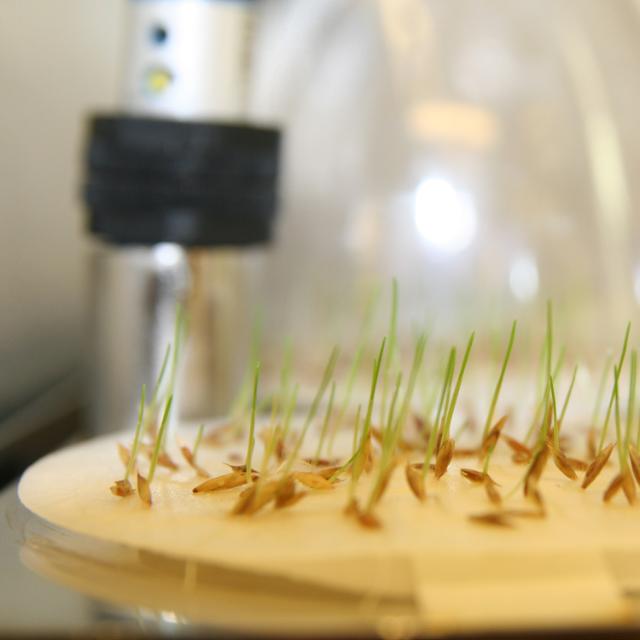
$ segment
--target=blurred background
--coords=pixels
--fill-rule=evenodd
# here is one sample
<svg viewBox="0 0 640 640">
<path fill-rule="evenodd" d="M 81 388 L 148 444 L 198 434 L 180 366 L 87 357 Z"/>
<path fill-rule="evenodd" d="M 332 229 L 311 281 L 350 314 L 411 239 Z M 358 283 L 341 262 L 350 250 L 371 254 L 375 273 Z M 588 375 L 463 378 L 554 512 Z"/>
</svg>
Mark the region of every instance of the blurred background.
<svg viewBox="0 0 640 640">
<path fill-rule="evenodd" d="M 525 362 L 536 360 L 547 298 L 553 299 L 558 324 L 569 349 L 597 362 L 602 349 L 618 343 L 626 321 L 635 315 L 640 294 L 640 269 L 635 208 L 640 192 L 633 175 L 640 163 L 640 131 L 636 125 L 640 86 L 640 4 L 635 0 L 540 0 L 534 3 L 524 0 L 259 0 L 252 25 L 251 52 L 243 120 L 282 129 L 278 215 L 274 240 L 270 247 L 243 252 L 245 286 L 234 286 L 223 295 L 247 298 L 227 304 L 239 317 L 224 320 L 225 343 L 237 365 L 227 378 L 238 381 L 247 356 L 233 345 L 248 343 L 252 316 L 261 315 L 263 358 L 278 362 L 286 340 L 294 342 L 297 362 L 313 371 L 336 340 L 348 348 L 357 341 L 365 305 L 377 287 L 383 291 L 377 323 L 386 324 L 390 278 L 399 278 L 402 335 L 409 338 L 424 324 L 437 339 L 460 340 L 473 328 L 488 342 L 506 333 L 513 317 L 519 318 Z M 87 115 L 122 109 L 127 55 L 126 2 L 122 0 L 0 0 L 0 77 L 2 81 L 0 135 L 0 420 L 7 417 L 63 378 L 91 365 L 96 290 L 95 241 L 89 240 L 81 197 Z M 136 395 L 141 376 L 134 373 L 120 381 Z M 221 277 L 203 277 L 204 286 L 215 290 Z M 235 382 L 222 394 L 228 403 Z"/>
</svg>

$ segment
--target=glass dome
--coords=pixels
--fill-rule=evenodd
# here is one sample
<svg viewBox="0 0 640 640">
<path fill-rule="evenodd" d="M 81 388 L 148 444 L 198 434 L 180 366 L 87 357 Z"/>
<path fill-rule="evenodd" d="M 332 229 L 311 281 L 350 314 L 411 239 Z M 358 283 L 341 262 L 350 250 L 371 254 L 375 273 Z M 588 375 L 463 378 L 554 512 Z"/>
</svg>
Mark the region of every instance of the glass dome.
<svg viewBox="0 0 640 640">
<path fill-rule="evenodd" d="M 366 3 L 332 0 L 320 3 L 264 2 L 260 19 L 251 106 L 252 116 L 282 123 L 286 133 L 282 187 L 282 212 L 277 245 L 265 265 L 264 307 L 266 343 L 278 351 L 287 336 L 292 337 L 308 362 L 324 358 L 332 341 L 347 343 L 358 335 L 366 299 L 377 285 L 386 290 L 393 276 L 399 280 L 401 300 L 401 335 L 412 336 L 416 326 L 426 325 L 432 335 L 459 340 L 472 328 L 488 342 L 506 333 L 513 318 L 518 317 L 520 335 L 535 358 L 544 328 L 544 305 L 553 300 L 557 322 L 568 348 L 588 357 L 617 342 L 640 297 L 640 277 L 633 206 L 639 192 L 632 175 L 640 159 L 640 134 L 634 125 L 640 87 L 635 80 L 640 64 L 640 15 L 637 2 L 526 0 L 381 0 Z M 377 313 L 378 322 L 387 323 L 387 311 Z"/>
</svg>

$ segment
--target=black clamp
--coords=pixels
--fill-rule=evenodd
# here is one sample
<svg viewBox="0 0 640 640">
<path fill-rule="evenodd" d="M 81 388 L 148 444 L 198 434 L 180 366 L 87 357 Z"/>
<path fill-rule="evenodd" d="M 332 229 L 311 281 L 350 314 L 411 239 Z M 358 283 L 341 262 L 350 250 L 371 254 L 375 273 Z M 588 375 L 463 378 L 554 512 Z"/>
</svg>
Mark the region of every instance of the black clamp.
<svg viewBox="0 0 640 640">
<path fill-rule="evenodd" d="M 147 245 L 166 241 L 189 246 L 248 245 L 266 243 L 271 239 L 276 210 L 280 136 L 276 129 L 227 124 L 171 120 L 117 115 L 92 117 L 89 128 L 87 154 L 87 171 L 84 195 L 88 211 L 88 226 L 92 233 L 111 243 Z"/>
</svg>

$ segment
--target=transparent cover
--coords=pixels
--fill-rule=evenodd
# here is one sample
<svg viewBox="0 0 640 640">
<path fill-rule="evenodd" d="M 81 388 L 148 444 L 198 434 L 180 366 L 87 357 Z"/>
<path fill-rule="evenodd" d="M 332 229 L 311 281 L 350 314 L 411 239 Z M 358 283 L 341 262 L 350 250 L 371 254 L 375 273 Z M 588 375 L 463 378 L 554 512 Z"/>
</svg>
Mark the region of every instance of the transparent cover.
<svg viewBox="0 0 640 640">
<path fill-rule="evenodd" d="M 483 340 L 506 333 L 513 318 L 519 318 L 519 341 L 539 345 L 544 328 L 544 304 L 551 298 L 566 347 L 590 358 L 619 341 L 640 295 L 634 202 L 640 194 L 633 178 L 640 148 L 635 120 L 640 88 L 635 81 L 640 57 L 638 4 L 633 2 L 568 1 L 380 0 L 364 3 L 333 0 L 320 3 L 263 3 L 258 28 L 251 110 L 256 118 L 281 121 L 285 131 L 281 218 L 278 243 L 270 258 L 263 302 L 268 343 L 278 346 L 290 335 L 311 362 L 316 352 L 325 357 L 328 343 L 357 339 L 367 298 L 377 285 L 388 291 L 392 276 L 399 280 L 402 335 L 424 324 L 434 336 L 460 340 L 473 328 Z M 387 310 L 376 315 L 380 323 L 387 323 Z"/>
</svg>

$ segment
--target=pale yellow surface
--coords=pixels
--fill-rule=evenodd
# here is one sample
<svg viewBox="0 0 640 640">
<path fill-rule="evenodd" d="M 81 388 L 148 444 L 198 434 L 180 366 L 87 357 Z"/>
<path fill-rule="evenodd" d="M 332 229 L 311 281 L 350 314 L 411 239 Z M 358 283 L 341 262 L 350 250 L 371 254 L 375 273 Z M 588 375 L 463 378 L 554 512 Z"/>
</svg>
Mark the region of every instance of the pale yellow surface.
<svg viewBox="0 0 640 640">
<path fill-rule="evenodd" d="M 429 501 L 420 505 L 407 488 L 402 469 L 397 471 L 377 513 L 385 525 L 381 531 L 364 530 L 341 512 L 346 500 L 346 483 L 328 492 L 317 491 L 290 509 L 282 511 L 267 510 L 253 517 L 230 517 L 228 513 L 240 489 L 196 496 L 190 491 L 199 480 L 186 468 L 172 475 L 160 469 L 152 486 L 154 505 L 149 509 L 135 496 L 123 499 L 112 496 L 107 488 L 123 474 L 114 443 L 127 440 L 123 435 L 96 440 L 54 453 L 32 466 L 23 476 L 18 495 L 29 510 L 60 527 L 108 541 L 274 579 L 284 577 L 306 585 L 327 587 L 367 599 L 386 598 L 409 599 L 417 605 L 420 629 L 436 632 L 507 627 L 542 627 L 570 625 L 615 625 L 633 622 L 630 605 L 623 592 L 640 583 L 640 523 L 638 507 L 628 507 L 621 496 L 605 506 L 600 497 L 615 467 L 606 470 L 588 492 L 563 477 L 550 463 L 540 485 L 549 507 L 546 520 L 518 520 L 514 529 L 491 528 L 469 522 L 466 515 L 491 510 L 483 490 L 460 477 L 456 462 L 441 481 L 428 480 Z M 514 486 L 524 469 L 497 460 L 492 472 L 505 494 Z M 228 452 L 206 447 L 201 452 L 201 464 L 214 474 L 226 470 L 221 460 Z M 526 507 L 518 495 L 507 506 Z M 477 466 L 477 461 L 469 458 L 462 466 Z"/>
</svg>

